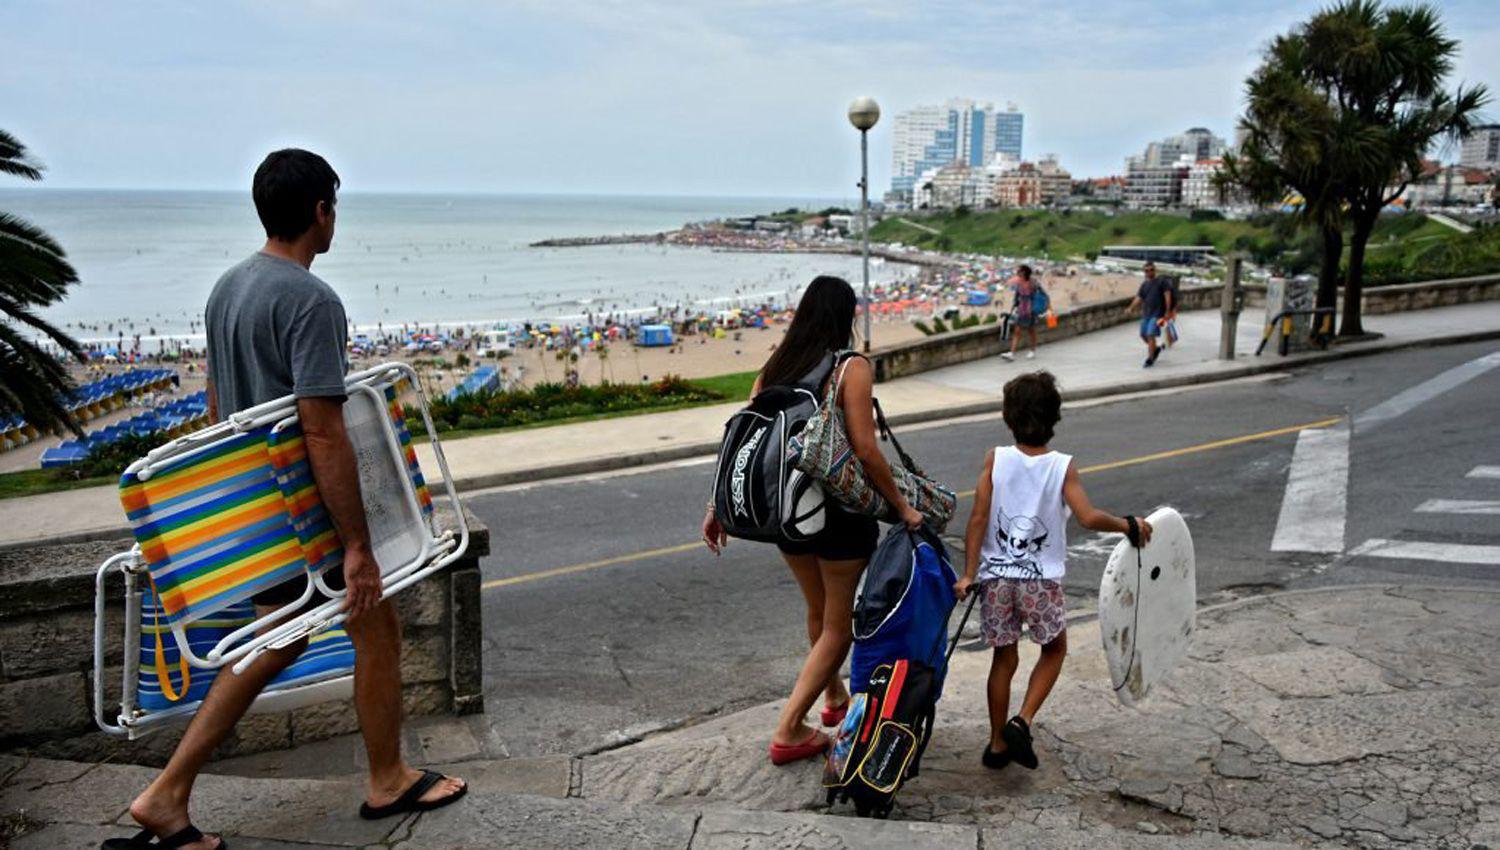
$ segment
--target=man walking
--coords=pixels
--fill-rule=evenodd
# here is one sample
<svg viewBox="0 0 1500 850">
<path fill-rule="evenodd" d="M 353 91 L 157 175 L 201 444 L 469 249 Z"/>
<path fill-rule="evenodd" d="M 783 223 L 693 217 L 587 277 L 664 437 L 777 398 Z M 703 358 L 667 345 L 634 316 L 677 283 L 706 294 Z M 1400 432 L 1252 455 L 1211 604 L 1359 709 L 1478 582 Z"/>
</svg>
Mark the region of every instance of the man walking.
<svg viewBox="0 0 1500 850">
<path fill-rule="evenodd" d="M 330 287 L 308 270 L 316 255 L 328 251 L 334 235 L 337 175 L 322 156 L 289 148 L 271 153 L 255 172 L 252 195 L 268 239 L 261 250 L 224 273 L 207 303 L 208 399 L 211 420 L 287 395 L 295 395 L 307 453 L 318 490 L 344 548 L 342 576 L 331 570 L 328 583 L 346 586 L 347 631 L 355 648 L 354 702 L 369 761 L 368 785 L 360 816 L 374 818 L 439 807 L 460 799 L 468 788 L 462 781 L 409 767 L 401 756 L 400 624 L 392 601 L 381 598 L 381 575 L 370 544 L 353 451 L 342 419 L 347 323 L 342 302 Z M 307 641 L 263 654 L 240 675 L 221 670 L 162 773 L 131 803 L 130 814 L 145 830 L 134 838 L 107 841 L 104 848 L 166 847 L 211 850 L 224 844 L 217 836 L 205 836 L 189 823 L 189 795 L 200 770 L 264 687 L 302 653 Z M 261 615 L 298 599 L 302 587 L 294 580 L 264 590 L 253 598 Z"/>
<path fill-rule="evenodd" d="M 1130 311 L 1141 308 L 1140 336 L 1147 346 L 1148 355 L 1142 367 L 1148 368 L 1154 365 L 1161 351 L 1158 341 L 1167 318 L 1175 310 L 1174 293 L 1170 279 L 1157 277 L 1155 264 L 1148 261 L 1143 268 L 1144 280 L 1129 306 Z"/>
</svg>

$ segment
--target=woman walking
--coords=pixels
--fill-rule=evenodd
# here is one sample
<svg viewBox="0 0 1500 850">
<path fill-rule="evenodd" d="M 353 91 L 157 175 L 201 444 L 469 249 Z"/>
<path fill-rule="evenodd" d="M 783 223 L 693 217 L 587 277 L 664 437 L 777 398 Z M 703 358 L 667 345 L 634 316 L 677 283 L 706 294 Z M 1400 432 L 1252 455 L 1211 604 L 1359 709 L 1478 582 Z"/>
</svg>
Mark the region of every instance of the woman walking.
<svg viewBox="0 0 1500 850">
<path fill-rule="evenodd" d="M 1008 361 L 1013 361 L 1020 341 L 1020 330 L 1025 330 L 1030 338 L 1030 350 L 1026 356 L 1030 359 L 1036 357 L 1037 343 L 1035 300 L 1038 286 L 1033 280 L 1033 271 L 1031 267 L 1023 264 L 1018 267 L 1016 277 L 1012 279 L 1011 285 L 1014 295 L 1012 319 L 1017 329 L 1012 335 L 1010 352 L 1003 352 L 1001 356 Z"/>
<path fill-rule="evenodd" d="M 820 719 L 824 726 L 836 726 L 846 714 L 850 696 L 839 673 L 852 641 L 852 603 L 862 573 L 877 545 L 878 525 L 873 517 L 857 514 L 829 502 L 823 530 L 808 541 L 777 544 L 806 601 L 806 625 L 811 648 L 771 738 L 770 758 L 777 766 L 820 755 L 829 745 L 828 736 L 806 724 L 805 717 L 820 693 L 825 697 Z M 819 276 L 807 287 L 784 338 L 762 368 L 752 391 L 752 398 L 764 387 L 797 383 L 816 374 L 830 355 L 850 350 L 857 302 L 852 286 L 838 277 Z M 837 381 L 838 397 L 832 400 L 842 408 L 850 445 L 875 489 L 896 509 L 901 520 L 914 529 L 922 523 L 922 515 L 912 508 L 897 488 L 889 466 L 878 446 L 873 404 L 873 370 L 868 359 L 855 355 L 836 359 L 835 373 L 824 380 Z M 702 524 L 703 538 L 709 549 L 718 555 L 728 539 L 710 504 Z"/>
</svg>

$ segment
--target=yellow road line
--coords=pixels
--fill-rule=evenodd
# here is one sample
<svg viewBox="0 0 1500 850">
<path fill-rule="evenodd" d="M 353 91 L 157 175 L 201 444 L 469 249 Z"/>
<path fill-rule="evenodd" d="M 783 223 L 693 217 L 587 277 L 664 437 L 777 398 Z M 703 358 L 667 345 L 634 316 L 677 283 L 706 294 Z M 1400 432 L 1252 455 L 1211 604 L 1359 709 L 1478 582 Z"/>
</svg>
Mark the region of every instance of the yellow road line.
<svg viewBox="0 0 1500 850">
<path fill-rule="evenodd" d="M 1297 425 L 1289 426 L 1241 436 L 1208 442 L 1187 447 L 1079 468 L 1079 474 L 1085 474 L 1109 470 L 1187 455 L 1270 438 L 1298 432 L 1302 430 L 1327 427 L 1343 421 L 1344 417 L 1340 416 Z M 961 498 L 969 497 L 975 494 L 973 489 L 956 494 Z"/>
<path fill-rule="evenodd" d="M 1106 463 L 1079 468 L 1080 474 L 1104 471 L 1192 454 L 1298 432 L 1302 430 L 1326 427 L 1342 422 L 1345 417 L 1334 417 L 1312 422 L 1284 427 Z M 490 581 L 482 584 L 483 590 L 509 586 L 662 556 L 690 551 L 703 546 L 701 540 L 677 545 L 632 553 L 585 563 L 549 569 Z M 974 495 L 973 489 L 956 494 L 960 499 Z"/>
<path fill-rule="evenodd" d="M 663 555 L 674 554 L 691 550 L 703 546 L 701 540 L 678 545 L 633 553 L 585 563 L 539 571 L 490 581 L 483 584 L 482 589 L 491 589 L 620 564 Z"/>
</svg>

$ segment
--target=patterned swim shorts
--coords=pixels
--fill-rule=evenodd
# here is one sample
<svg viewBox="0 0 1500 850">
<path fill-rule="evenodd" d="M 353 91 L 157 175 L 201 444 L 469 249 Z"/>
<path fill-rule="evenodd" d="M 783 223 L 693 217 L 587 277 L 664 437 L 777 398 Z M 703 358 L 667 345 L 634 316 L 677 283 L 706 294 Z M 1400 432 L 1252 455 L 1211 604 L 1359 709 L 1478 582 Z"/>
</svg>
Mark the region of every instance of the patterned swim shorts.
<svg viewBox="0 0 1500 850">
<path fill-rule="evenodd" d="M 983 640 L 992 647 L 1003 647 L 1018 643 L 1024 624 L 1032 641 L 1040 645 L 1048 644 L 1065 630 L 1065 601 L 1061 585 L 1058 581 L 1002 578 L 984 582 L 979 589 L 981 596 L 981 627 Z"/>
</svg>

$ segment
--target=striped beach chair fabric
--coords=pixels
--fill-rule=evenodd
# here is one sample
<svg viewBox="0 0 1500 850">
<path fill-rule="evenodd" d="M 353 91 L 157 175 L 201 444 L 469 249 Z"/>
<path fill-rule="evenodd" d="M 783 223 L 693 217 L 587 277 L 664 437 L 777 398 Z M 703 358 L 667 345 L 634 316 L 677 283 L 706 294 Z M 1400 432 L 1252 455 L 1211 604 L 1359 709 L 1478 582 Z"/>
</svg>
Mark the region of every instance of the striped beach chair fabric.
<svg viewBox="0 0 1500 850">
<path fill-rule="evenodd" d="M 145 638 L 138 653 L 137 710 L 147 713 L 169 711 L 189 714 L 201 702 L 218 673 L 218 669 L 198 670 L 184 688 L 180 651 L 161 621 L 161 614 L 147 598 L 142 604 L 142 633 Z M 343 628 L 334 628 L 310 637 L 308 646 L 297 659 L 268 684 L 265 693 L 272 693 L 326 681 L 350 674 L 354 663 L 354 647 Z M 255 613 L 251 602 L 239 602 L 217 613 L 192 622 L 184 629 L 194 654 L 204 655 L 229 634 L 252 621 Z M 158 636 L 164 651 L 169 688 L 163 687 L 154 650 Z"/>
<path fill-rule="evenodd" d="M 276 477 L 269 446 L 270 425 L 231 437 L 207 450 L 177 459 L 143 480 L 133 471 L 122 476 L 120 496 L 168 625 L 194 617 L 196 612 L 215 612 L 271 586 L 309 572 L 309 560 L 296 532 L 283 492 Z"/>
<path fill-rule="evenodd" d="M 126 645 L 126 665 L 139 673 L 127 686 L 119 726 L 95 715 L 104 731 L 135 736 L 157 716 L 191 714 L 222 666 L 232 661 L 243 664 L 277 641 L 309 637 L 309 648 L 268 687 L 267 694 L 338 679 L 352 671 L 353 652 L 335 601 L 318 591 L 322 574 L 341 567 L 343 550 L 315 485 L 293 398 L 254 409 L 255 417 L 214 426 L 219 432 L 181 438 L 133 465 L 120 479 L 120 498 L 136 540 L 136 549 L 111 558 L 99 569 L 97 611 L 103 613 L 104 576 L 113 568 L 127 574 L 127 613 L 133 586 L 140 589 L 136 645 Z M 457 519 L 457 531 L 438 529 L 431 493 L 419 465 L 399 399 L 401 386 L 416 387 L 409 367 L 391 363 L 350 377 L 350 415 L 365 423 L 350 432 L 358 456 L 373 459 L 362 466 L 362 485 L 386 593 L 394 593 L 460 557 L 469 537 L 439 445 L 432 443 Z M 251 596 L 287 580 L 305 582 L 302 600 L 258 621 Z M 103 694 L 103 616 L 95 624 L 96 696 Z M 373 489 L 364 466 L 376 467 Z M 425 419 L 425 398 L 415 391 Z"/>
</svg>

